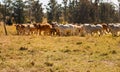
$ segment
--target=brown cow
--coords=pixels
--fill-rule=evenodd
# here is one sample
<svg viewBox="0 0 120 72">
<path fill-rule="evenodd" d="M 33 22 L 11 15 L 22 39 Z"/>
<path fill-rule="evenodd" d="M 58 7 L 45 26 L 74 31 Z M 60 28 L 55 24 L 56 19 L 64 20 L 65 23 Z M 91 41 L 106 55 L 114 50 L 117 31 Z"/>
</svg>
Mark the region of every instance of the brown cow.
<svg viewBox="0 0 120 72">
<path fill-rule="evenodd" d="M 37 29 L 38 27 L 39 35 L 43 34 L 42 33 L 42 31 L 44 35 L 51 35 L 51 31 L 52 27 L 50 24 L 37 24 L 36 27 Z"/>
<path fill-rule="evenodd" d="M 29 35 L 35 33 L 36 29 L 33 25 L 23 24 L 19 24 L 21 25 L 17 24 L 15 25 L 16 29 L 18 35 Z"/>
<path fill-rule="evenodd" d="M 60 36 L 60 32 L 59 29 L 56 28 L 54 23 L 50 25 L 52 26 L 51 30 L 51 35 L 56 35 Z"/>
<path fill-rule="evenodd" d="M 17 24 L 14 26 L 16 27 L 17 35 L 20 35 L 21 33 L 21 25 Z"/>
<path fill-rule="evenodd" d="M 108 25 L 106 23 L 102 23 L 103 31 L 105 34 L 109 33 Z"/>
<path fill-rule="evenodd" d="M 28 25 L 26 29 L 27 29 L 29 33 L 27 34 L 38 34 L 38 28 L 36 28 L 35 24 L 30 24 L 32 25 Z"/>
</svg>

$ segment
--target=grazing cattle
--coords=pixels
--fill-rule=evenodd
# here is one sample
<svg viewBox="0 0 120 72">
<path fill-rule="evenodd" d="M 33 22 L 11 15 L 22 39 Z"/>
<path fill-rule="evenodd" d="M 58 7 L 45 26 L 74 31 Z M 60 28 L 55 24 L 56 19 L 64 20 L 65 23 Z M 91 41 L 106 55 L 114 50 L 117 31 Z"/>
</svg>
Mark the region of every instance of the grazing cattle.
<svg viewBox="0 0 120 72">
<path fill-rule="evenodd" d="M 16 29 L 18 35 L 25 35 L 36 34 L 40 34 L 40 36 L 42 31 L 44 35 L 50 35 L 51 33 L 51 28 L 52 28 L 50 24 L 24 24 L 18 25 L 19 24 L 15 25 Z"/>
<path fill-rule="evenodd" d="M 35 26 L 34 24 L 31 24 L 26 27 L 27 30 L 25 31 L 29 31 L 26 33 L 30 34 L 38 34 L 38 30 Z M 30 33 L 28 33 L 28 32 L 29 32 Z"/>
<path fill-rule="evenodd" d="M 67 24 L 65 25 L 56 23 L 54 24 L 46 24 L 48 23 L 44 24 L 39 24 L 35 23 L 33 24 L 17 24 L 15 25 L 16 29 L 18 35 L 27 35 L 36 34 L 43 35 L 41 34 L 46 35 L 52 35 L 67 36 L 79 35 L 83 35 L 83 33 L 84 33 L 92 35 L 96 34 L 100 35 L 98 36 L 103 35 L 103 32 L 107 34 L 110 33 L 114 36 L 118 36 L 120 31 L 120 25 L 119 23 L 113 24 L 114 23 L 108 24 L 104 24 L 106 23 L 100 24 L 95 24 L 97 25 L 91 24 L 85 24 L 81 25 L 83 24 L 78 25 L 74 24 Z"/>
<path fill-rule="evenodd" d="M 36 33 L 36 29 L 33 24 L 21 24 L 22 34 L 23 35 L 37 34 Z"/>
<path fill-rule="evenodd" d="M 52 35 L 56 35 L 61 36 L 63 34 L 63 30 L 61 29 L 60 24 L 59 24 L 56 22 L 52 22 L 51 27 L 52 25 L 52 30 L 51 31 Z"/>
<path fill-rule="evenodd" d="M 39 34 L 39 26 L 38 25 L 40 24 L 34 23 L 33 26 L 34 26 L 34 30 L 35 34 Z"/>
<path fill-rule="evenodd" d="M 31 24 L 32 25 L 24 24 L 17 24 L 15 25 L 16 29 L 18 35 L 29 35 L 35 33 L 36 28 Z"/>
<path fill-rule="evenodd" d="M 21 30 L 21 25 L 17 24 L 14 26 L 16 27 L 17 35 L 20 35 L 22 31 Z"/>
<path fill-rule="evenodd" d="M 57 32 L 55 28 L 52 27 L 51 30 L 51 34 L 52 36 L 57 35 L 56 32 Z"/>
<path fill-rule="evenodd" d="M 75 35 L 75 33 L 76 29 L 74 25 L 70 24 L 65 24 L 67 25 L 63 25 L 64 35 L 68 36 L 69 35 Z"/>
<path fill-rule="evenodd" d="M 102 26 L 103 27 L 103 31 L 105 34 L 109 33 L 109 29 L 107 24 L 105 23 L 103 23 Z"/>
<path fill-rule="evenodd" d="M 16 27 L 17 35 L 24 35 L 25 33 L 25 26 L 24 25 L 16 24 L 15 27 Z"/>
<path fill-rule="evenodd" d="M 109 24 L 108 26 L 109 30 L 112 34 L 114 36 L 118 36 L 119 34 L 120 29 L 120 25 L 118 24 Z"/>
<path fill-rule="evenodd" d="M 62 25 L 58 24 L 53 24 L 52 26 L 56 31 L 55 30 L 56 35 L 62 36 L 64 33 L 65 32 L 61 29 L 63 28 Z"/>
<path fill-rule="evenodd" d="M 26 33 L 27 28 L 26 30 L 27 25 L 23 24 L 19 25 L 18 26 L 17 24 L 16 29 L 19 33 L 19 35 L 25 35 Z"/>
<path fill-rule="evenodd" d="M 86 33 L 89 34 L 93 35 L 93 33 L 94 33 L 98 34 L 99 31 L 99 35 L 99 36 L 103 34 L 102 29 L 103 29 L 102 25 L 99 24 L 95 25 L 88 24 L 84 24 L 84 26 L 83 26 Z"/>
<path fill-rule="evenodd" d="M 51 34 L 52 36 L 59 35 L 59 30 L 58 30 L 53 26 L 55 25 L 52 25 L 51 32 Z"/>
<path fill-rule="evenodd" d="M 75 35 L 75 26 L 71 24 L 65 24 L 67 25 L 59 24 L 55 24 L 54 27 L 56 29 L 57 35 L 58 33 L 61 37 L 62 36 Z"/>
<path fill-rule="evenodd" d="M 83 25 L 74 25 L 75 29 L 75 35 L 82 35 L 83 33 Z"/>
<path fill-rule="evenodd" d="M 51 35 L 51 30 L 52 26 L 49 24 L 38 24 L 39 33 L 41 36 L 42 31 L 44 35 Z"/>
<path fill-rule="evenodd" d="M 59 31 L 55 28 L 55 23 L 51 23 L 53 24 L 49 24 L 52 26 L 51 30 L 51 34 L 52 36 L 57 35 L 59 35 Z"/>
<path fill-rule="evenodd" d="M 50 24 L 53 26 L 51 27 L 55 29 L 55 33 L 60 36 L 69 36 L 73 35 L 71 36 L 76 35 L 80 35 L 80 33 L 81 33 L 83 29 L 83 25 L 79 25 L 79 26 L 75 24 L 66 24 L 66 25 L 55 23 Z"/>
<path fill-rule="evenodd" d="M 25 35 L 26 31 L 26 25 L 21 25 L 21 35 Z"/>
</svg>

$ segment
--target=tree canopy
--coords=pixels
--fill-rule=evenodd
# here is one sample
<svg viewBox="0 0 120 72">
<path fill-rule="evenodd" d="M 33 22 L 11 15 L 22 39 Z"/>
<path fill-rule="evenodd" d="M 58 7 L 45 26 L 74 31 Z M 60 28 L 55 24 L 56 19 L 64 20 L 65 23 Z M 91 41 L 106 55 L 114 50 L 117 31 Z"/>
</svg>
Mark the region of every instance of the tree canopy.
<svg viewBox="0 0 120 72">
<path fill-rule="evenodd" d="M 22 24 L 21 23 L 31 22 L 33 21 L 39 23 L 37 22 L 42 22 L 45 17 L 47 18 L 48 23 L 54 22 L 65 23 L 97 23 L 103 23 L 120 22 L 120 11 L 115 8 L 111 3 L 103 3 L 105 2 L 100 3 L 99 0 L 95 0 L 95 2 L 92 2 L 92 0 L 62 0 L 64 1 L 60 4 L 55 0 L 49 0 L 49 2 L 46 6 L 46 13 L 43 12 L 43 10 L 44 10 L 41 2 L 39 1 L 41 0 L 25 0 L 27 1 L 19 0 L 3 0 L 3 3 L 0 3 L 0 20 L 9 21 L 16 23 Z M 119 7 L 118 9 L 120 9 Z M 9 23 L 8 21 L 7 23 Z"/>
</svg>

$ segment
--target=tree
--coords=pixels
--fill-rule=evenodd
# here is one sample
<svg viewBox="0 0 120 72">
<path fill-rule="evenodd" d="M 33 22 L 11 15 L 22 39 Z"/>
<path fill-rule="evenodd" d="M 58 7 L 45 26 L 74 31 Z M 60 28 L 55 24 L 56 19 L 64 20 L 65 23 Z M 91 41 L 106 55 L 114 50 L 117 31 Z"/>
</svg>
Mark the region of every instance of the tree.
<svg viewBox="0 0 120 72">
<path fill-rule="evenodd" d="M 26 21 L 27 23 L 31 23 L 32 21 L 32 6 L 34 2 L 34 0 L 26 0 L 25 11 L 25 15 Z"/>
<path fill-rule="evenodd" d="M 0 3 L 0 21 L 3 20 L 3 19 L 4 15 L 3 17 L 5 10 L 5 9 L 4 5 Z"/>
<path fill-rule="evenodd" d="M 3 17 L 4 27 L 5 35 L 7 35 L 6 22 L 6 20 L 7 8 L 8 7 L 10 6 L 11 0 L 7 0 L 3 1 L 4 5 L 2 5 L 3 7 L 2 6 L 3 11 L 2 14 L 3 12 Z"/>
<path fill-rule="evenodd" d="M 60 19 L 62 12 L 61 13 L 62 9 L 61 11 L 61 5 L 56 3 L 58 2 L 55 0 L 50 0 L 46 9 L 47 9 L 47 15 L 48 23 L 51 23 L 53 21 L 60 21 Z"/>
<path fill-rule="evenodd" d="M 68 21 L 69 23 L 73 22 L 75 21 L 73 21 L 75 17 L 72 17 L 76 15 L 73 13 L 77 13 L 75 11 L 75 5 L 74 0 L 73 1 L 69 0 L 68 9 Z"/>
<path fill-rule="evenodd" d="M 67 15 L 68 17 L 67 12 L 67 6 L 68 0 L 63 0 L 64 9 L 63 7 L 63 9 L 64 13 L 63 11 L 64 15 L 64 20 L 66 23 L 67 19 Z"/>
<path fill-rule="evenodd" d="M 95 0 L 93 3 L 92 0 L 69 0 L 68 9 L 68 13 L 67 11 L 68 17 L 68 22 L 73 23 L 99 23 L 106 22 L 104 23 L 113 22 L 119 22 L 120 15 L 119 15 L 117 10 L 115 10 L 115 7 L 109 3 L 103 3 L 105 2 L 100 3 L 100 0 Z"/>
<path fill-rule="evenodd" d="M 81 1 L 75 0 L 70 1 L 72 0 L 70 0 L 69 3 L 69 13 L 68 18 L 69 16 L 69 22 L 72 23 L 70 22 L 77 23 L 82 23 L 91 22 L 90 12 L 92 8 L 92 5 L 90 1 L 86 0 L 79 0 Z"/>
<path fill-rule="evenodd" d="M 101 3 L 100 6 L 100 10 L 99 8 L 100 12 L 100 18 L 101 22 L 107 22 L 105 23 L 115 22 L 119 22 L 119 18 L 118 11 L 116 11 L 114 6 L 108 3 Z"/>
<path fill-rule="evenodd" d="M 25 17 L 24 12 L 25 2 L 22 1 L 24 0 L 14 0 L 12 4 L 14 11 L 14 16 L 15 22 L 20 24 L 25 22 Z"/>
<path fill-rule="evenodd" d="M 39 0 L 36 1 L 33 1 L 31 8 L 32 12 L 31 10 L 32 14 L 32 16 L 36 23 L 37 22 L 42 22 L 43 20 L 44 12 L 43 14 L 42 2 L 41 4 Z"/>
<path fill-rule="evenodd" d="M 0 14 L 1 12 L 4 22 L 8 25 L 12 25 L 11 16 L 11 11 L 12 13 L 11 7 L 12 1 L 10 0 L 4 0 L 3 3 L 4 4 L 1 4 L 0 10 L 1 8 Z"/>
</svg>

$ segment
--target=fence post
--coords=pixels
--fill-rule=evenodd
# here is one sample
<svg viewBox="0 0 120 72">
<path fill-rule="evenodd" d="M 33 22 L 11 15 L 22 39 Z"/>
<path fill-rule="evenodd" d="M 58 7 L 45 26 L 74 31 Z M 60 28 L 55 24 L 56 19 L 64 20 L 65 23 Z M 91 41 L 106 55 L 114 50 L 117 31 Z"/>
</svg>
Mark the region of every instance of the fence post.
<svg viewBox="0 0 120 72">
<path fill-rule="evenodd" d="M 6 18 L 6 3 L 4 9 L 5 9 L 4 12 L 5 10 L 4 15 L 4 22 L 3 23 L 5 35 L 8 35 L 7 32 L 5 20 Z"/>
<path fill-rule="evenodd" d="M 5 35 L 9 35 L 7 33 L 6 25 L 4 21 L 3 23 Z"/>
</svg>

